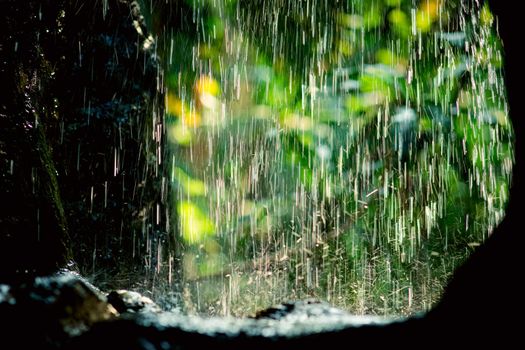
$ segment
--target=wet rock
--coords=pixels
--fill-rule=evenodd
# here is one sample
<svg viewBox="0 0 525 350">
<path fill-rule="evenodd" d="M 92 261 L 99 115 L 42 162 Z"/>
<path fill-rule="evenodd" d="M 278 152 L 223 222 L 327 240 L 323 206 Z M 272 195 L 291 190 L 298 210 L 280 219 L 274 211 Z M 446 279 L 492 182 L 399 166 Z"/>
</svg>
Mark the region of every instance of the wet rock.
<svg viewBox="0 0 525 350">
<path fill-rule="evenodd" d="M 88 332 L 73 340 L 67 349 L 91 349 L 104 346 L 114 349 L 198 349 L 203 348 L 224 349 L 267 349 L 270 345 L 273 350 L 277 348 L 303 348 L 311 341 L 320 341 L 335 334 L 353 334 L 366 328 L 379 329 L 390 321 L 384 318 L 355 316 L 334 308 L 325 303 L 309 300 L 279 305 L 258 313 L 255 318 L 214 317 L 208 318 L 165 312 L 159 314 L 147 313 L 126 314 L 114 321 L 98 323 Z"/>
<path fill-rule="evenodd" d="M 156 304 L 149 298 L 144 296 L 137 292 L 125 290 L 119 290 L 110 292 L 107 297 L 109 303 L 121 314 L 126 313 L 158 313 L 162 312 L 161 308 Z"/>
<path fill-rule="evenodd" d="M 26 348 L 31 346 L 46 347 L 52 347 L 73 336 L 77 336 L 91 328 L 94 323 L 115 318 L 118 314 L 114 307 L 109 304 L 103 294 L 73 273 L 62 273 L 49 277 L 38 277 L 28 282 L 24 282 L 16 285 L 0 285 L 0 334 L 5 339 L 16 339 L 19 348 Z M 26 333 L 27 337 L 18 337 L 21 331 Z"/>
<path fill-rule="evenodd" d="M 335 308 L 324 302 L 312 299 L 302 301 L 290 302 L 285 303 L 257 312 L 254 318 L 259 319 L 287 320 L 298 319 L 307 319 L 313 317 L 334 317 L 349 316 L 349 314 L 342 310 Z"/>
<path fill-rule="evenodd" d="M 101 292 L 74 273 L 64 272 L 53 276 L 36 278 L 30 282 L 0 286 L 0 339 L 6 344 L 16 344 L 16 348 L 61 349 L 148 349 L 198 349 L 203 348 L 216 349 L 282 349 L 318 347 L 329 343 L 336 344 L 342 340 L 351 339 L 354 344 L 366 344 L 377 339 L 395 339 L 412 335 L 415 328 L 408 322 L 395 324 L 384 318 L 355 316 L 324 303 L 312 300 L 292 302 L 275 306 L 260 312 L 253 318 L 218 317 L 204 318 L 199 316 L 183 315 L 177 312 L 162 312 L 153 301 L 135 292 L 121 290 L 110 293 L 111 304 Z M 118 313 L 115 307 L 123 313 Z"/>
</svg>

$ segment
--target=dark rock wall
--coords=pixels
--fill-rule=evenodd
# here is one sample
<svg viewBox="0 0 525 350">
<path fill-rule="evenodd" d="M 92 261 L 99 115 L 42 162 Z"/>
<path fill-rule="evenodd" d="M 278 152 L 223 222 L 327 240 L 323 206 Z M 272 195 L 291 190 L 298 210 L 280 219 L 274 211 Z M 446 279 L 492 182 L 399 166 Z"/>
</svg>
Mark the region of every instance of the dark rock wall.
<svg viewBox="0 0 525 350">
<path fill-rule="evenodd" d="M 55 130 L 56 151 L 55 160 L 61 172 L 61 182 L 65 183 L 63 195 L 76 258 L 85 275 L 100 274 L 96 280 L 122 280 L 127 286 L 131 274 L 145 275 L 156 270 L 159 244 L 166 238 L 168 184 L 164 172 L 163 77 L 155 51 L 155 47 L 144 25 L 135 2 L 114 0 L 91 5 L 85 2 L 72 2 L 67 6 L 64 27 L 65 40 L 61 50 L 69 55 L 62 63 L 56 78 L 56 89 L 60 94 L 60 119 Z"/>
<path fill-rule="evenodd" d="M 164 105 L 163 76 L 156 54 L 155 43 L 148 33 L 136 2 L 120 0 L 96 1 L 0 1 L 0 30 L 3 36 L 0 42 L 0 80 L 4 86 L 0 101 L 0 276 L 49 273 L 74 258 L 82 272 L 100 282 L 109 278 L 128 286 L 131 274 L 138 273 L 150 281 L 166 253 L 158 251 L 167 238 L 168 222 L 167 206 L 169 194 L 164 165 L 165 161 L 163 111 Z"/>
<path fill-rule="evenodd" d="M 66 220 L 61 201 L 57 178 L 57 170 L 52 159 L 52 149 L 48 141 L 48 126 L 56 116 L 53 94 L 50 90 L 54 80 L 55 64 L 47 55 L 48 48 L 56 41 L 58 29 L 57 18 L 61 2 L 43 2 L 42 7 L 35 2 L 0 2 L 0 30 L 2 37 L 0 44 L 0 80 L 2 87 L 0 102 L 0 276 L 5 278 L 36 273 L 46 273 L 66 263 L 71 257 Z"/>
</svg>

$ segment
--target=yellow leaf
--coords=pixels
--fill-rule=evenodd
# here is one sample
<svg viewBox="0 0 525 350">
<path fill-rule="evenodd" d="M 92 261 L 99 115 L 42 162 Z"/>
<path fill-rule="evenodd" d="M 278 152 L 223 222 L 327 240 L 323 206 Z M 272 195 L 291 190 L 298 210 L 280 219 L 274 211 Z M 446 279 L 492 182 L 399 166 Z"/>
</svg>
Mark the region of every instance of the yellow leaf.
<svg viewBox="0 0 525 350">
<path fill-rule="evenodd" d="M 175 116 L 179 117 L 184 125 L 189 127 L 196 128 L 200 126 L 202 120 L 200 114 L 177 97 L 173 94 L 169 93 L 167 97 L 166 108 L 168 113 Z"/>
<path fill-rule="evenodd" d="M 217 81 L 211 77 L 207 75 L 202 75 L 197 81 L 195 86 L 195 90 L 198 96 L 199 95 L 208 94 L 212 96 L 216 96 L 218 95 L 220 91 L 220 87 Z"/>
<path fill-rule="evenodd" d="M 432 24 L 434 23 L 438 16 L 439 10 L 439 5 L 440 7 L 439 1 L 433 0 L 435 1 L 426 1 L 418 12 L 416 16 L 416 25 L 419 30 L 423 33 L 428 32 L 431 28 Z"/>
<path fill-rule="evenodd" d="M 181 100 L 179 99 L 174 95 L 170 93 L 168 93 L 167 98 L 166 108 L 168 113 L 173 115 L 176 116 L 181 116 L 183 109 L 183 104 Z"/>
<path fill-rule="evenodd" d="M 181 231 L 182 236 L 185 242 L 192 244 L 196 244 L 204 242 L 209 237 L 213 236 L 215 232 L 215 228 L 213 223 L 201 209 L 191 201 L 180 201 L 177 207 L 179 216 L 180 217 Z"/>
</svg>

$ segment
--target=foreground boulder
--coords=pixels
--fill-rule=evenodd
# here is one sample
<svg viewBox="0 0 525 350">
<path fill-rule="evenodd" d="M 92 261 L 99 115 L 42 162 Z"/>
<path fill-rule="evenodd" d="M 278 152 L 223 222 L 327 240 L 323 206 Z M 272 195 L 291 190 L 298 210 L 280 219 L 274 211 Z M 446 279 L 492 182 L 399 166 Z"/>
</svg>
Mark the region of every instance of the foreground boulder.
<svg viewBox="0 0 525 350">
<path fill-rule="evenodd" d="M 38 277 L 30 281 L 12 285 L 0 285 L 0 340 L 17 345 L 12 348 L 65 349 L 91 349 L 98 348 L 121 349 L 192 349 L 210 346 L 216 348 L 260 348 L 272 344 L 285 345 L 296 344 L 312 337 L 365 327 L 375 327 L 387 323 L 383 318 L 354 316 L 324 303 L 312 300 L 281 304 L 260 312 L 253 318 L 214 317 L 210 318 L 184 315 L 174 312 L 164 312 L 152 300 L 132 291 L 119 290 L 109 293 L 108 297 L 78 275 L 70 272 L 46 277 Z"/>
<path fill-rule="evenodd" d="M 354 316 L 323 303 L 307 301 L 298 301 L 277 306 L 259 313 L 255 318 L 214 317 L 208 318 L 166 312 L 161 314 L 141 313 L 124 315 L 116 320 L 98 323 L 89 331 L 69 343 L 67 349 L 91 349 L 105 347 L 112 349 L 140 350 L 167 349 L 259 349 L 286 349 L 318 347 L 328 343 L 335 344 L 343 338 L 354 339 L 356 344 L 362 344 L 371 339 L 371 335 L 380 333 L 386 335 L 394 329 L 387 326 L 388 320 L 380 318 Z M 377 340 L 381 343 L 387 339 L 378 336 Z"/>
<path fill-rule="evenodd" d="M 95 323 L 114 319 L 118 314 L 114 307 L 109 304 L 105 296 L 86 281 L 73 273 L 61 273 L 50 277 L 38 277 L 32 280 L 14 285 L 0 284 L 0 335 L 2 339 L 16 340 L 17 348 L 27 348 L 31 346 L 41 348 L 52 348 L 57 347 L 69 338 L 77 336 L 91 328 Z M 18 335 L 25 334 L 24 338 Z"/>
</svg>

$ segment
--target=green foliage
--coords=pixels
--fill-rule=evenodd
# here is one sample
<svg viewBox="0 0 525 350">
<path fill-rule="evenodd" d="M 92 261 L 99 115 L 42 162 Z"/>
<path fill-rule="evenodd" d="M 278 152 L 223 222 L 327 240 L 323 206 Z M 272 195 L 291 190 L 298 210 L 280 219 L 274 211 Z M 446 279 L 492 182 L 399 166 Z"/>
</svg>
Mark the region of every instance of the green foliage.
<svg viewBox="0 0 525 350">
<path fill-rule="evenodd" d="M 224 276 L 239 289 L 228 291 L 228 303 L 210 292 L 199 311 L 210 312 L 212 303 L 222 303 L 222 312 L 241 314 L 283 299 L 317 296 L 358 313 L 409 313 L 430 307 L 437 299 L 450 274 L 490 232 L 504 214 L 513 159 L 511 126 L 508 120 L 503 80 L 501 44 L 493 27 L 494 19 L 487 6 L 462 10 L 459 1 L 424 0 L 413 7 L 412 2 L 399 0 L 353 1 L 312 10 L 309 18 L 299 10 L 301 2 L 289 2 L 288 17 L 278 7 L 256 8 L 246 2 L 193 2 L 198 25 L 198 39 L 175 34 L 176 42 L 194 49 L 179 52 L 168 78 L 174 153 L 173 184 L 177 191 L 181 234 L 191 257 L 197 256 L 186 274 L 199 281 L 187 288 L 222 283 Z M 258 295 L 248 307 L 243 293 Z"/>
</svg>

